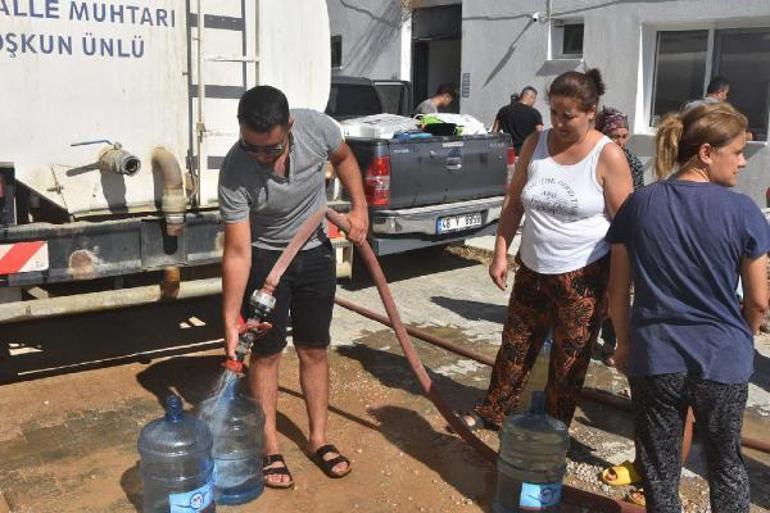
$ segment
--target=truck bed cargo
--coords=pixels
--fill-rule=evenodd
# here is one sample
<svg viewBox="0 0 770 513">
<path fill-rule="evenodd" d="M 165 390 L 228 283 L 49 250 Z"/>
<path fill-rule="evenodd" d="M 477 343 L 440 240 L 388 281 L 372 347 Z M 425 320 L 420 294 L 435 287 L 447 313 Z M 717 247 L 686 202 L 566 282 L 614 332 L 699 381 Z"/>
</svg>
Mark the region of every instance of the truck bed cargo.
<svg viewBox="0 0 770 513">
<path fill-rule="evenodd" d="M 461 136 L 436 136 L 414 139 L 350 137 L 346 138 L 361 168 L 371 219 L 370 243 L 377 254 L 382 255 L 459 241 L 470 237 L 491 234 L 496 231 L 509 174 L 512 169 L 514 157 L 510 136 L 502 133 Z M 407 83 L 401 83 L 400 90 L 391 80 L 382 82 L 350 77 L 335 77 L 332 82 L 332 91 L 326 112 L 348 123 L 357 109 L 363 115 L 385 112 L 385 105 L 399 105 L 401 110 L 390 114 L 408 115 L 412 107 L 403 101 L 386 101 L 379 87 L 386 87 L 389 99 L 400 91 L 402 100 L 410 97 Z"/>
</svg>

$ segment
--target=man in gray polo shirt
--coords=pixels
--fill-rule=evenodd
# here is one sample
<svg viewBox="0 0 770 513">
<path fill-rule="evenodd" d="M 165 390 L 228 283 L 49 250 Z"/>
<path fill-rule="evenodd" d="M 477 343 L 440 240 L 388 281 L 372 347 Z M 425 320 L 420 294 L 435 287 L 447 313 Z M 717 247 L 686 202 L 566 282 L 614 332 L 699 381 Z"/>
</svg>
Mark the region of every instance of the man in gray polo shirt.
<svg viewBox="0 0 770 513">
<path fill-rule="evenodd" d="M 367 235 L 368 217 L 360 170 L 350 149 L 343 140 L 339 126 L 325 114 L 305 109 L 289 110 L 287 99 L 281 91 L 269 86 L 258 86 L 244 93 L 237 108 L 241 139 L 229 151 L 220 169 L 219 192 L 220 211 L 225 224 L 224 254 L 222 263 L 223 289 L 223 315 L 227 356 L 233 357 L 238 338 L 238 318 L 248 316 L 246 301 L 254 289 L 260 288 L 276 260 L 305 220 L 325 205 L 325 165 L 330 160 L 351 199 L 349 240 L 360 243 Z M 330 341 L 329 333 L 336 283 L 334 255 L 328 238 L 321 227 L 308 241 L 288 268 L 275 292 L 276 306 L 268 320 L 274 327 L 254 344 L 249 376 L 252 393 L 261 404 L 265 414 L 265 444 L 264 477 L 266 486 L 285 488 L 293 486 L 292 477 L 280 452 L 276 428 L 276 416 L 279 360 L 286 343 L 286 328 L 291 310 L 292 338 L 300 363 L 300 378 L 309 416 L 309 451 L 320 468 L 331 477 L 342 477 L 350 471 L 350 463 L 326 438 L 329 369 L 326 351 Z"/>
</svg>

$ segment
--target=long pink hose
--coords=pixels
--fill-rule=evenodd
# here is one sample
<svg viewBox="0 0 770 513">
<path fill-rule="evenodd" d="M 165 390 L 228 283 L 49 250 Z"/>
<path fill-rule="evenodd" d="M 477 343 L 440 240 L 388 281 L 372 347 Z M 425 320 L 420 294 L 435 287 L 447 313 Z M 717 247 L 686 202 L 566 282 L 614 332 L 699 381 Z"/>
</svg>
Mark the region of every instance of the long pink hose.
<svg viewBox="0 0 770 513">
<path fill-rule="evenodd" d="M 403 351 L 424 392 L 457 434 L 477 451 L 481 456 L 494 465 L 496 461 L 496 453 L 469 430 L 465 424 L 458 418 L 436 390 L 419 357 L 403 324 L 381 268 L 368 242 L 364 241 L 356 246 L 370 273 Z M 645 509 L 631 504 L 598 495 L 565 485 L 564 490 L 565 500 L 572 503 L 586 505 L 602 511 L 624 513 L 643 513 Z M 329 208 L 326 212 L 326 218 L 347 234 L 349 223 L 346 217 Z"/>
<path fill-rule="evenodd" d="M 436 407 L 455 432 L 470 445 L 485 459 L 494 465 L 496 461 L 496 453 L 469 430 L 465 424 L 459 419 L 434 387 L 432 381 L 420 360 L 403 323 L 390 291 L 385 277 L 377 259 L 368 242 L 364 241 L 356 246 L 360 256 L 364 261 L 376 286 L 392 327 L 405 355 L 425 394 Z M 346 217 L 331 209 L 321 209 L 305 221 L 284 252 L 274 266 L 264 284 L 262 290 L 272 295 L 286 269 L 294 257 L 321 222 L 324 216 L 344 232 L 348 233 L 350 225 Z M 626 502 L 619 501 L 565 485 L 563 490 L 565 501 L 576 504 L 589 506 L 600 511 L 622 513 L 642 513 L 646 510 Z M 439 339 L 430 342 L 451 350 L 457 350 L 457 348 Z M 460 354 L 466 353 L 471 358 L 477 356 L 467 351 L 459 350 Z M 488 360 L 484 357 L 475 357 L 480 361 Z"/>
</svg>

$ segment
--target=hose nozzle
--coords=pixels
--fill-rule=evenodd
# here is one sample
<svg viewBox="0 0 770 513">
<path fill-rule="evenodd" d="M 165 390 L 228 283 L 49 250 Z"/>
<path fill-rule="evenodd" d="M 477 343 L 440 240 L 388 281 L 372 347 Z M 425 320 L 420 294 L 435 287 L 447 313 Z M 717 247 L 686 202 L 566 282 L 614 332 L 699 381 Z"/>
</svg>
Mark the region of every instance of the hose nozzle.
<svg viewBox="0 0 770 513">
<path fill-rule="evenodd" d="M 225 369 L 236 374 L 241 374 L 243 370 L 244 365 L 242 360 L 227 358 L 222 365 Z"/>
<path fill-rule="evenodd" d="M 253 314 L 243 326 L 235 350 L 235 358 L 228 358 L 223 364 L 226 369 L 238 373 L 242 371 L 244 361 L 251 349 L 256 339 L 262 336 L 272 326 L 268 323 L 262 321 L 267 318 L 274 308 L 276 300 L 272 295 L 262 290 L 256 290 L 249 299 L 249 303 L 253 310 Z"/>
</svg>

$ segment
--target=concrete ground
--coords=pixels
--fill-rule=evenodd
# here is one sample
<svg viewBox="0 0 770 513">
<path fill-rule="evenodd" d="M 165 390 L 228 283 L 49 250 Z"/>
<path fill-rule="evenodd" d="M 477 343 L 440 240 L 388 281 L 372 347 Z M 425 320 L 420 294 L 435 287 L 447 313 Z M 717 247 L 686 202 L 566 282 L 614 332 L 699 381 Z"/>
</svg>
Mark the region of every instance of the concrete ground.
<svg viewBox="0 0 770 513">
<path fill-rule="evenodd" d="M 141 492 L 135 445 L 141 425 L 162 414 L 161 401 L 171 390 L 179 394 L 190 408 L 205 399 L 219 373 L 219 306 L 216 298 L 0 327 L 0 394 L 3 422 L 0 428 L 0 512 L 60 512 L 115 513 L 141 511 Z M 393 335 L 383 326 L 337 307 L 333 324 L 331 438 L 353 461 L 354 472 L 343 480 L 329 480 L 304 456 L 306 421 L 293 350 L 287 350 L 282 368 L 279 424 L 285 456 L 298 486 L 293 491 L 269 490 L 252 505 L 217 509 L 236 512 L 283 511 L 316 513 L 409 511 L 420 512 L 488 511 L 494 480 L 493 471 L 470 447 L 446 430 L 446 423 L 421 393 Z M 495 355 L 508 296 L 489 283 L 482 255 L 470 250 L 433 250 L 385 258 L 385 271 L 404 320 L 489 356 Z M 633 457 L 630 418 L 621 412 L 584 400 L 571 429 L 572 443 L 567 483 L 619 498 L 628 490 L 603 487 L 595 477 L 601 467 Z M 470 407 L 484 393 L 490 369 L 417 341 L 415 343 L 439 390 L 458 410 Z M 746 420 L 746 433 L 767 439 L 770 425 L 770 336 L 758 338 L 757 373 L 751 385 Z M 684 472 L 683 491 L 686 512 L 708 511 L 702 452 L 697 444 Z M 770 456 L 746 449 L 745 454 L 752 481 L 752 511 L 770 511 Z M 617 392 L 627 387 L 624 377 L 593 361 L 588 384 Z M 376 292 L 370 286 L 341 283 L 339 296 L 381 312 Z M 496 448 L 496 434 L 482 431 L 482 439 Z"/>
</svg>

